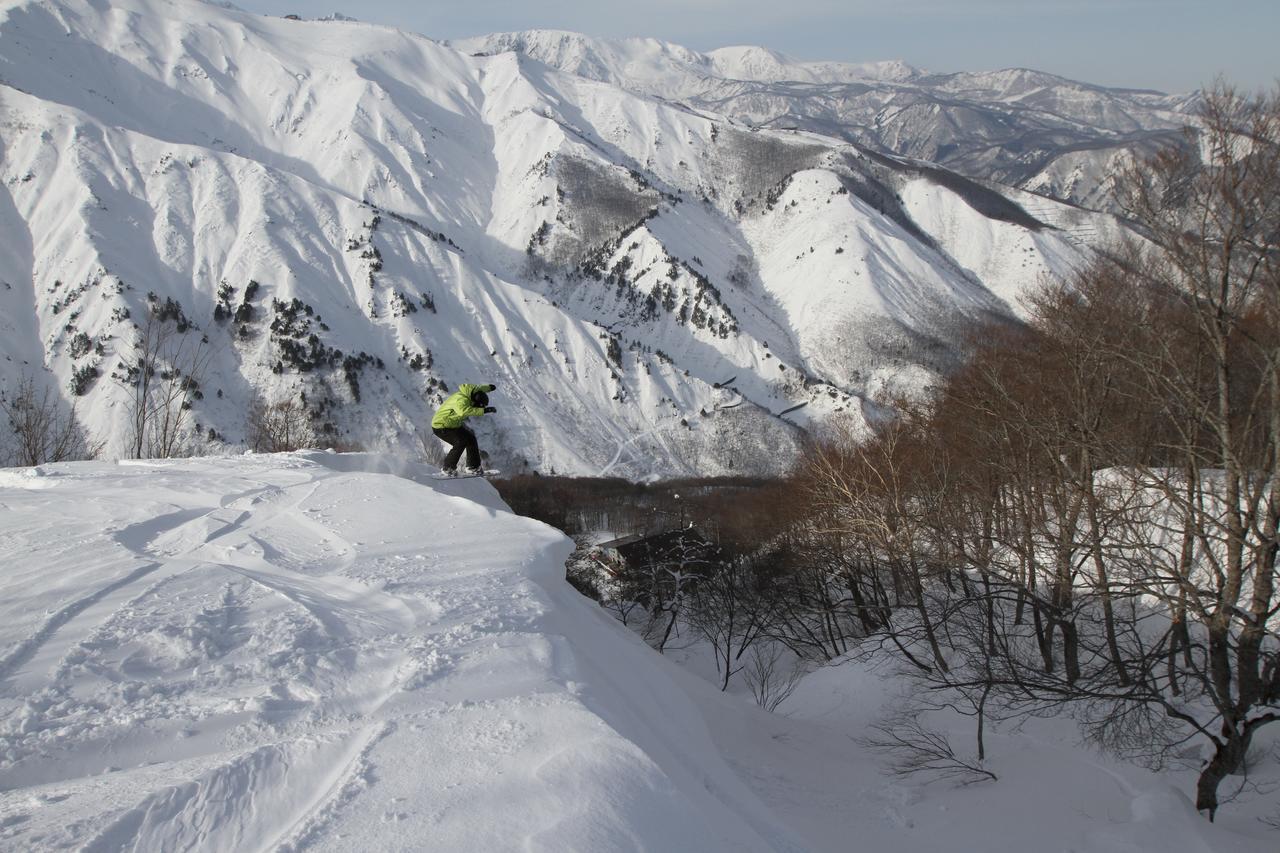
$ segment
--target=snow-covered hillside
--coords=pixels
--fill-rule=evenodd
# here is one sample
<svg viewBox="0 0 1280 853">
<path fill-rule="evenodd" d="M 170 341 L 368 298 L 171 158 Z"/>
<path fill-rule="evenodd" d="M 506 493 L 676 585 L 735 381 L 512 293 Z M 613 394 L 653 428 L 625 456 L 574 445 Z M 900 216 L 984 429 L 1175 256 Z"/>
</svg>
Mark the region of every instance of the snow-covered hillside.
<svg viewBox="0 0 1280 853">
<path fill-rule="evenodd" d="M 836 414 L 862 418 L 865 399 L 888 389 L 918 389 L 952 361 L 957 331 L 967 320 L 1012 312 L 1015 294 L 1047 271 L 1063 272 L 1082 258 L 1081 240 L 1054 222 L 1072 211 L 1038 198 L 1035 217 L 1023 209 L 1029 196 L 806 132 L 757 130 L 721 116 L 548 67 L 513 52 L 475 57 L 419 36 L 354 22 L 270 19 L 191 0 L 9 0 L 0 6 L 0 218 L 0 378 L 10 390 L 25 375 L 57 385 L 111 455 L 124 455 L 130 412 L 123 386 L 137 325 L 154 309 L 206 344 L 211 355 L 192 414 L 205 442 L 241 444 L 252 399 L 304 398 L 317 427 L 337 444 L 435 452 L 426 424 L 436 402 L 461 381 L 495 382 L 498 415 L 480 426 L 498 467 L 632 476 L 772 472 L 788 463 L 802 428 Z M 712 67 L 765 76 L 770 62 L 754 51 L 729 51 L 707 59 Z M 915 72 L 889 67 L 870 72 L 892 79 Z M 1108 217 L 1095 216 L 1093 234 L 1116 227 Z"/>
<path fill-rule="evenodd" d="M 888 152 L 941 164 L 968 176 L 1000 182 L 1096 209 L 1111 209 L 1109 180 L 1125 157 L 1179 142 L 1181 128 L 1190 123 L 1198 95 L 1168 95 L 1149 91 L 1101 87 L 1027 69 L 935 74 L 899 62 L 851 63 L 798 61 L 761 47 L 722 48 L 704 54 L 649 39 L 599 39 L 567 32 L 541 30 L 495 34 L 452 42 L 459 48 L 484 53 L 515 51 L 562 70 L 730 116 L 754 126 L 808 130 Z"/>
<path fill-rule="evenodd" d="M 432 849 L 436 850 L 791 849 L 787 833 L 719 758 L 697 709 L 642 644 L 629 638 L 561 579 L 570 541 L 549 527 L 510 515 L 484 481 L 433 482 L 422 465 L 391 472 L 388 458 L 316 453 L 200 462 L 65 465 L 0 473 L 5 510 L 0 722 L 0 832 L 6 849 L 169 850 Z"/>
<path fill-rule="evenodd" d="M 571 541 L 540 523 L 511 515 L 484 480 L 438 481 L 425 466 L 379 455 L 307 452 L 222 459 L 72 463 L 0 471 L 0 850 L 76 850 L 791 851 L 1028 850 L 1047 843 L 1055 850 L 1261 851 L 1274 849 L 1274 833 L 1233 807 L 1215 826 L 1200 819 L 1182 793 L 1189 771 L 1161 777 L 1080 749 L 1070 721 L 1041 721 L 988 731 L 989 767 L 1001 776 L 998 784 L 958 789 L 893 780 L 855 739 L 897 698 L 892 673 L 849 662 L 809 675 L 779 715 L 766 714 L 741 696 L 723 694 L 654 651 L 562 579 Z M 955 737 L 972 737 L 961 717 Z"/>
</svg>

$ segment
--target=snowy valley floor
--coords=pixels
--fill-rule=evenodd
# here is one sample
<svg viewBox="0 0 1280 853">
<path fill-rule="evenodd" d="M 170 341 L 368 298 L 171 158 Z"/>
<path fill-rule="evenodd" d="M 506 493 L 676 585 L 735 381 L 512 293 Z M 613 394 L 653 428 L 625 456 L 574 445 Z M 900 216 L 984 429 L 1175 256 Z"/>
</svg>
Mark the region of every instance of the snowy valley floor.
<svg viewBox="0 0 1280 853">
<path fill-rule="evenodd" d="M 850 663 L 811 674 L 778 715 L 768 715 L 657 654 L 562 580 L 571 542 L 545 525 L 512 515 L 484 480 L 437 481 L 427 467 L 369 454 L 303 453 L 204 460 L 76 464 L 0 470 L 0 850 L 164 850 L 929 851 L 1274 851 L 1280 835 L 1254 818 L 1280 810 L 1276 795 L 1253 795 L 1213 827 L 1197 818 L 1185 797 L 1190 774 L 1157 775 L 1105 759 L 1079 747 L 1062 721 L 1042 721 L 990 736 L 997 784 L 960 788 L 893 781 L 854 739 L 893 697 L 890 679 Z"/>
</svg>

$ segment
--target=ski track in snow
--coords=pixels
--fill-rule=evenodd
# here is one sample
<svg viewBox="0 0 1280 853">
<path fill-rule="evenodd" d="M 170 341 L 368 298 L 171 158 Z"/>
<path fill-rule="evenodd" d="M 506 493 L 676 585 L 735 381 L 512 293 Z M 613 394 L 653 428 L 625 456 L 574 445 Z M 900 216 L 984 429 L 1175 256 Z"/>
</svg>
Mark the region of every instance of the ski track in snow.
<svg viewBox="0 0 1280 853">
<path fill-rule="evenodd" d="M 633 462 L 639 463 L 639 455 L 631 449 L 636 442 L 663 429 L 662 426 L 636 434 L 618 443 L 616 452 L 612 459 L 597 472 L 596 477 L 606 477 L 621 463 L 624 454 L 631 450 Z"/>
<path fill-rule="evenodd" d="M 0 662 L 0 681 L 13 680 L 16 671 L 32 660 L 39 650 L 51 641 L 61 628 L 93 606 L 103 602 L 115 593 L 127 587 L 150 574 L 160 567 L 159 562 L 139 567 L 124 577 L 66 605 L 50 616 L 35 634 L 20 642 L 15 649 Z M 12 686 L 18 690 L 29 689 L 27 685 L 19 683 Z"/>
<path fill-rule="evenodd" d="M 341 809 L 355 799 L 370 782 L 371 776 L 370 754 L 375 744 L 392 731 L 395 724 L 384 723 L 352 739 L 357 748 L 337 773 L 331 775 L 318 802 L 308 809 L 279 847 L 280 853 L 297 853 L 313 845 L 335 821 Z"/>
</svg>

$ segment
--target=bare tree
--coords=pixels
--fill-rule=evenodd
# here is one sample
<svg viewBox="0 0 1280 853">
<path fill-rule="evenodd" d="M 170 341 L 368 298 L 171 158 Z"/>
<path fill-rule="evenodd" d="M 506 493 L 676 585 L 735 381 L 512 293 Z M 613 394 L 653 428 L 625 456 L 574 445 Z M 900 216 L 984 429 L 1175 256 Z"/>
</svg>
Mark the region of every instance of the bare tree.
<svg viewBox="0 0 1280 853">
<path fill-rule="evenodd" d="M 1149 470 L 1144 483 L 1159 492 L 1185 527 L 1196 566 L 1186 572 L 1177 564 L 1161 566 L 1149 585 L 1151 592 L 1177 590 L 1177 605 L 1188 607 L 1206 646 L 1194 673 L 1215 713 L 1207 720 L 1184 712 L 1185 721 L 1206 736 L 1215 750 L 1199 776 L 1196 805 L 1212 818 L 1218 806 L 1216 790 L 1223 779 L 1241 768 L 1256 730 L 1280 719 L 1280 651 L 1275 622 L 1280 606 L 1277 584 L 1278 528 L 1280 524 L 1280 90 L 1266 97 L 1244 97 L 1221 83 L 1204 97 L 1199 150 L 1170 150 L 1125 177 L 1123 200 L 1128 212 L 1145 230 L 1156 247 L 1142 257 L 1148 281 L 1183 306 L 1189 346 L 1160 350 L 1140 360 L 1156 393 L 1198 414 L 1190 423 L 1174 424 L 1166 450 L 1180 471 Z"/>
<path fill-rule="evenodd" d="M 1043 712 L 1071 701 L 1090 735 L 1109 748 L 1159 765 L 1192 740 L 1203 739 L 1212 751 L 1197 780 L 1196 806 L 1213 819 L 1224 779 L 1244 773 L 1255 733 L 1280 718 L 1280 284 L 1280 96 L 1247 98 L 1221 86 L 1206 97 L 1201 143 L 1165 152 L 1122 179 L 1122 198 L 1146 242 L 1117 248 L 1067 282 L 1046 284 L 1030 302 L 1026 327 L 983 330 L 968 365 L 951 377 L 930 407 L 911 410 L 861 446 L 834 445 L 817 452 L 804 475 L 830 534 L 847 538 L 887 589 L 884 627 L 867 631 L 871 641 L 902 654 L 924 689 L 982 723 L 993 707 L 1002 715 Z M 917 726 L 884 733 L 891 747 L 916 749 L 920 767 L 953 760 L 949 745 Z"/>
<path fill-rule="evenodd" d="M 711 646 L 720 676 L 720 690 L 727 690 L 731 677 L 744 667 L 743 655 L 764 635 L 768 625 L 769 597 L 759 586 L 751 561 L 743 559 L 727 561 L 712 565 L 708 572 L 693 586 L 693 605 L 689 617 L 692 626 Z"/>
<path fill-rule="evenodd" d="M 769 589 L 767 633 L 770 639 L 785 646 L 803 660 L 829 662 L 847 653 L 861 637 L 878 630 L 886 624 L 890 603 L 879 572 L 860 557 L 858 549 L 851 547 L 849 538 L 825 532 L 837 529 L 835 521 L 815 513 L 808 518 L 795 520 L 793 530 L 780 541 L 774 541 L 771 557 L 777 568 Z"/>
<path fill-rule="evenodd" d="M 314 446 L 316 439 L 307 411 L 300 401 L 289 398 L 270 403 L 260 396 L 255 396 L 249 409 L 246 439 L 251 449 L 257 452 L 287 452 Z"/>
<path fill-rule="evenodd" d="M 121 361 L 120 372 L 113 374 L 128 395 L 126 411 L 129 419 L 128 450 L 133 458 L 168 458 L 185 453 L 190 439 L 191 407 L 203 395 L 199 387 L 212 356 L 207 337 L 192 328 L 172 301 L 163 305 L 152 295 L 149 299 L 146 320 L 137 328 L 132 354 Z"/>
<path fill-rule="evenodd" d="M 772 713 L 794 693 L 806 671 L 803 661 L 790 656 L 789 650 L 781 643 L 766 641 L 754 643 L 750 646 L 750 654 L 743 670 L 743 677 L 758 706 Z"/>
<path fill-rule="evenodd" d="M 890 758 L 890 771 L 898 776 L 923 776 L 933 780 L 951 780 L 965 786 L 984 781 L 998 781 L 997 775 L 985 767 L 984 758 L 966 756 L 955 749 L 946 734 L 928 727 L 920 721 L 920 711 L 912 711 L 872 724 L 872 733 L 860 739 L 860 743 Z"/>
<path fill-rule="evenodd" d="M 927 422 L 923 413 L 901 402 L 903 417 L 883 427 L 874 440 L 859 443 L 851 433 L 812 454 L 804 476 L 812 504 L 832 526 L 818 532 L 847 542 L 859 552 L 862 563 L 884 577 L 888 611 L 910 610 L 909 624 L 929 650 L 928 660 L 923 660 L 908 648 L 913 643 L 903 643 L 896 627 L 885 634 L 917 668 L 947 670 L 947 661 L 927 599 L 927 587 L 940 570 L 938 542 L 929 514 L 927 493 L 933 486 L 928 452 L 925 447 Z"/>
<path fill-rule="evenodd" d="M 9 394 L 0 394 L 0 409 L 8 419 L 12 434 L 12 446 L 8 455 L 12 464 L 23 466 L 31 466 L 54 462 L 95 458 L 101 450 L 101 446 L 90 441 L 77 417 L 75 402 L 67 407 L 48 385 L 39 386 L 31 375 L 24 375 Z"/>
</svg>

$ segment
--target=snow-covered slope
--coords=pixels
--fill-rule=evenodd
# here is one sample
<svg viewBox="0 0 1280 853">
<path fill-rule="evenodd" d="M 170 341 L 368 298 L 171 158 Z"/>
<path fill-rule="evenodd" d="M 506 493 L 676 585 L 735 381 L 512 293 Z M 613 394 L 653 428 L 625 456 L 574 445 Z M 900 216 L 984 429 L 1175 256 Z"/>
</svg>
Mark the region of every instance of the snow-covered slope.
<svg viewBox="0 0 1280 853">
<path fill-rule="evenodd" d="M 724 48 L 703 54 L 675 45 L 643 39 L 607 40 L 567 32 L 540 30 L 490 35 L 452 42 L 472 52 L 516 51 L 562 70 L 731 116 L 755 126 L 805 129 L 892 153 L 942 164 L 966 175 L 1010 184 L 1077 204 L 1108 209 L 1114 204 L 1107 194 L 1117 159 L 1161 145 L 1176 144 L 1199 96 L 1101 87 L 1026 69 L 934 74 L 897 62 L 861 63 L 801 62 L 761 47 Z"/>
<path fill-rule="evenodd" d="M 1210 825 L 1185 798 L 1193 769 L 1151 773 L 1081 748 L 1071 720 L 1038 720 L 1015 726 L 988 720 L 986 765 L 1001 781 L 971 788 L 891 778 L 858 738 L 901 699 L 892 669 L 847 660 L 808 675 L 779 715 L 765 714 L 743 696 L 724 694 L 651 648 L 563 580 L 570 540 L 540 523 L 511 515 L 484 480 L 439 481 L 428 467 L 381 455 L 307 452 L 220 459 L 76 463 L 0 471 L 0 850 L 351 851 L 825 851 L 1028 850 L 1051 838 L 1053 850 L 1138 851 L 1273 851 L 1275 833 L 1251 817 L 1269 815 L 1266 794 L 1251 795 Z M 939 715 L 955 745 L 972 741 L 972 719 Z"/>
<path fill-rule="evenodd" d="M 163 850 L 800 850 L 721 758 L 698 709 L 652 652 L 563 582 L 563 562 L 573 543 L 542 524 L 510 515 L 484 480 L 434 482 L 427 468 L 377 456 L 306 453 L 207 461 L 65 465 L 0 472 L 6 551 L 0 582 L 0 845 L 6 849 Z"/>
<path fill-rule="evenodd" d="M 436 450 L 426 425 L 435 403 L 461 381 L 495 382 L 498 415 L 480 426 L 498 467 L 644 476 L 772 471 L 786 464 L 803 427 L 838 413 L 861 418 L 864 399 L 890 386 L 917 390 L 951 360 L 957 327 L 971 318 L 1007 314 L 1018 289 L 1080 260 L 1079 240 L 1052 225 L 1054 209 L 1028 216 L 1022 196 L 913 161 L 875 155 L 825 136 L 753 130 L 720 116 L 547 67 L 513 52 L 474 57 L 418 36 L 353 22 L 269 19 L 190 0 L 12 0 L 0 7 L 0 267 L 0 377 L 10 389 L 26 373 L 75 391 L 80 414 L 110 454 L 125 454 L 130 412 L 121 378 L 149 303 L 190 325 L 212 354 L 192 414 L 205 440 L 242 443 L 251 399 L 301 397 L 328 440 L 354 446 Z M 767 63 L 752 51 L 730 51 L 705 62 L 764 75 Z M 945 208 L 945 233 L 930 231 Z"/>
</svg>

